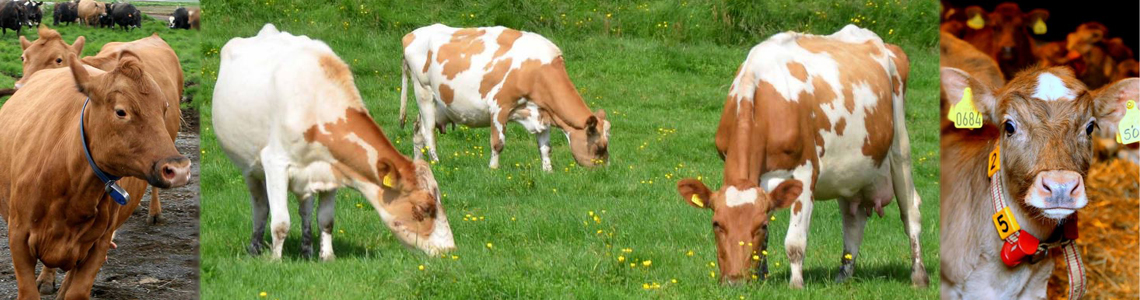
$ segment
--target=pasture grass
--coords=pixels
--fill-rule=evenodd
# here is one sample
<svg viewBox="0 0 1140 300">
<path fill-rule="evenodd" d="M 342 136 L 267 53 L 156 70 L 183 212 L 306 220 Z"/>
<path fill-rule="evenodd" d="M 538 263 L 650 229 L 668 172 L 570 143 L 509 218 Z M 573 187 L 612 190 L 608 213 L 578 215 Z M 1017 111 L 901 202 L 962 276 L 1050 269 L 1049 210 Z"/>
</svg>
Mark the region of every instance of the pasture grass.
<svg viewBox="0 0 1140 300">
<path fill-rule="evenodd" d="M 105 43 L 112 42 L 128 42 L 147 37 L 156 32 L 174 49 L 179 58 L 187 85 L 183 95 L 196 95 L 201 82 L 202 64 L 202 57 L 198 43 L 198 31 L 174 30 L 167 28 L 166 21 L 149 18 L 144 18 L 142 28 L 126 31 L 82 26 L 77 23 L 69 25 L 52 26 L 51 14 L 53 7 L 49 4 L 42 7 L 45 13 L 43 21 L 45 25 L 59 32 L 66 43 L 70 45 L 80 36 L 84 36 L 86 41 L 80 57 L 96 55 Z M 22 76 L 23 66 L 20 58 L 23 52 L 18 35 L 11 31 L 0 38 L 0 74 L 0 88 L 10 88 Z M 30 41 L 35 41 L 38 37 L 38 29 L 24 27 L 21 34 Z M 184 102 L 182 106 L 188 106 L 190 102 Z M 8 99 L 0 99 L 0 104 Z"/>
<path fill-rule="evenodd" d="M 827 1 L 575 1 L 573 5 L 542 1 L 335 1 L 328 3 L 259 0 L 210 2 L 200 51 L 204 56 L 204 85 L 194 100 L 202 115 L 201 294 L 203 298 L 254 298 L 264 291 L 269 299 L 371 298 L 677 298 L 681 299 L 794 298 L 938 298 L 939 274 L 938 100 L 937 5 L 932 1 L 831 2 Z M 239 171 L 220 150 L 211 125 L 210 100 L 219 62 L 218 52 L 230 37 L 250 37 L 269 21 L 285 31 L 326 41 L 351 68 L 369 111 L 402 153 L 411 155 L 411 130 L 397 126 L 402 36 L 415 28 L 437 22 L 458 26 L 504 25 L 545 35 L 563 49 L 570 76 L 592 109 L 605 109 L 612 124 L 610 166 L 588 169 L 574 165 L 564 138 L 552 138 L 554 174 L 542 172 L 534 139 L 518 125 L 510 125 L 499 171 L 488 168 L 489 129 L 461 127 L 437 138 L 441 161 L 433 167 L 459 250 L 445 258 L 429 257 L 402 247 L 359 193 L 345 189 L 338 194 L 334 240 L 337 260 L 324 263 L 299 256 L 300 230 L 296 199 L 290 199 L 292 227 L 280 263 L 245 253 L 251 228 L 249 195 Z M 900 44 L 912 62 L 907 111 L 916 184 L 923 201 L 922 248 L 932 287 L 920 289 L 910 287 L 908 243 L 895 204 L 868 223 L 855 278 L 844 285 L 833 282 L 842 254 L 842 228 L 836 201 L 820 202 L 815 210 L 805 262 L 805 290 L 788 289 L 789 271 L 783 245 L 789 212 L 780 210 L 771 226 L 770 280 L 737 287 L 721 286 L 710 274 L 715 256 L 709 212 L 691 208 L 678 197 L 674 184 L 681 178 L 702 176 L 711 186 L 719 186 L 723 164 L 715 153 L 712 137 L 733 75 L 751 47 L 772 34 L 787 30 L 829 34 L 854 21 L 879 33 L 887 42 Z M 413 100 L 408 116 L 417 116 Z"/>
</svg>

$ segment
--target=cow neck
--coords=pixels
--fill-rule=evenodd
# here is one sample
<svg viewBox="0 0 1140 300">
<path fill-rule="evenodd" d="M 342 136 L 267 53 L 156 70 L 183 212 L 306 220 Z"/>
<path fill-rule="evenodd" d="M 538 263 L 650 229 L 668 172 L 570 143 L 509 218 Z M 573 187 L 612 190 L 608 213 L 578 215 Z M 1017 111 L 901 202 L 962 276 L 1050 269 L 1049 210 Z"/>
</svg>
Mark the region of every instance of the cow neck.
<svg viewBox="0 0 1140 300">
<path fill-rule="evenodd" d="M 117 182 L 121 177 L 107 173 L 98 167 L 90 153 L 89 146 L 91 142 L 86 137 L 86 129 L 85 115 L 87 105 L 90 101 L 90 97 L 87 97 L 79 113 L 79 143 L 78 148 L 82 148 L 84 155 L 82 158 L 93 176 L 98 179 L 103 187 L 103 193 L 100 193 L 100 199 L 104 196 L 108 196 L 117 203 L 124 206 L 129 200 L 129 195 Z M 90 178 L 86 171 L 80 171 L 82 178 Z"/>
<path fill-rule="evenodd" d="M 418 183 L 414 178 L 416 177 L 414 163 L 398 151 L 386 136 L 379 126 L 373 122 L 371 118 L 368 118 L 371 128 L 369 128 L 370 133 L 364 134 L 374 135 L 378 145 L 377 149 L 378 158 L 377 163 L 382 159 L 386 158 L 393 163 L 396 168 L 396 172 L 403 178 L 411 178 L 414 180 L 404 180 L 405 185 L 410 182 L 415 185 L 407 187 L 414 188 Z M 374 184 L 382 187 L 383 179 L 383 174 L 377 174 Z"/>
<path fill-rule="evenodd" d="M 759 184 L 759 174 L 764 164 L 766 144 L 766 134 L 756 135 L 752 133 L 756 128 L 753 101 L 747 100 L 741 100 L 736 103 L 737 122 L 732 134 L 725 160 L 724 177 L 725 184 L 742 188 L 749 188 Z"/>
<path fill-rule="evenodd" d="M 574 86 L 565 70 L 561 55 L 550 64 L 543 66 L 528 98 L 550 111 L 553 117 L 559 120 L 558 124 L 581 130 L 586 128 L 585 121 L 592 113 Z"/>
</svg>

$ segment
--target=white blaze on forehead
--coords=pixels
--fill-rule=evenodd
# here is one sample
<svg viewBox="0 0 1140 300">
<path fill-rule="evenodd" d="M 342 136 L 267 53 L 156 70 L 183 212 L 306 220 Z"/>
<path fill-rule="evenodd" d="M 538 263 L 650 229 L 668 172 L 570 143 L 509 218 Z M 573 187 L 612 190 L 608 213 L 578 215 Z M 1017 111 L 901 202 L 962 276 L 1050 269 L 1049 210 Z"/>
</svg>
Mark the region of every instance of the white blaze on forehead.
<svg viewBox="0 0 1140 300">
<path fill-rule="evenodd" d="M 1071 100 L 1076 98 L 1076 96 L 1064 83 L 1060 78 L 1053 74 L 1048 72 L 1044 72 L 1038 75 L 1036 88 L 1032 97 L 1045 101 L 1064 100 Z"/>
<path fill-rule="evenodd" d="M 749 188 L 742 191 L 730 186 L 726 191 L 725 195 L 726 205 L 729 207 L 733 207 L 748 204 L 754 204 L 758 196 L 758 190 L 755 188 Z"/>
</svg>

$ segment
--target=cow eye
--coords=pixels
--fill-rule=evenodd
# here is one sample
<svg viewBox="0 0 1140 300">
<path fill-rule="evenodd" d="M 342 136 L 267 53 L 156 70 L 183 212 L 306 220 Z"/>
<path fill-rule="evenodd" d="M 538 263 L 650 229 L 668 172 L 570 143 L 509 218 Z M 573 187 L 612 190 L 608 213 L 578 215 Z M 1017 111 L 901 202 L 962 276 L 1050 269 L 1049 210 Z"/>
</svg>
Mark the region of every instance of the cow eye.
<svg viewBox="0 0 1140 300">
<path fill-rule="evenodd" d="M 127 115 L 126 111 L 121 109 L 116 109 L 116 115 L 121 118 L 126 117 Z"/>
<path fill-rule="evenodd" d="M 1016 132 L 1016 128 L 1010 120 L 1006 120 L 1003 124 L 1004 129 L 1007 137 L 1010 136 Z"/>
<path fill-rule="evenodd" d="M 1087 126 L 1086 129 L 1086 134 L 1091 135 L 1096 126 L 1095 121 L 1090 121 Z"/>
<path fill-rule="evenodd" d="M 54 61 L 58 64 L 62 63 L 62 58 L 58 58 Z"/>
</svg>

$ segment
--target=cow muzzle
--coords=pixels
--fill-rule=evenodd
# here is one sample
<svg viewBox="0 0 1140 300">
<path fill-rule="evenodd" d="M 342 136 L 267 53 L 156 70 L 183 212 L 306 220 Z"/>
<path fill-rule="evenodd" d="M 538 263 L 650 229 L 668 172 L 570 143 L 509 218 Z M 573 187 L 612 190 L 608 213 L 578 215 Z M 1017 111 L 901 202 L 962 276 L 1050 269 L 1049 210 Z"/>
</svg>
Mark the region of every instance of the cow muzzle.
<svg viewBox="0 0 1140 300">
<path fill-rule="evenodd" d="M 1087 205 L 1087 198 L 1082 176 L 1078 173 L 1073 171 L 1055 171 L 1044 171 L 1037 175 L 1027 195 L 1028 203 L 1040 209 L 1047 218 L 1061 220 Z"/>
<path fill-rule="evenodd" d="M 190 181 L 191 173 L 191 161 L 185 157 L 181 156 L 166 158 L 154 164 L 151 176 L 148 176 L 148 182 L 153 186 L 161 188 L 172 188 L 186 185 Z"/>
</svg>

